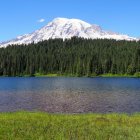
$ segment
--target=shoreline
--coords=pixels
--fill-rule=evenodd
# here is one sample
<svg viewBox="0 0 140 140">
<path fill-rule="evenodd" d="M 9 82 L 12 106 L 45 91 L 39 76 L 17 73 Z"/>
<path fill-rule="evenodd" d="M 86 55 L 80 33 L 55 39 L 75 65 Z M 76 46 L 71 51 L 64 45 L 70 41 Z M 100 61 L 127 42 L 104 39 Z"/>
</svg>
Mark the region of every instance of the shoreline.
<svg viewBox="0 0 140 140">
<path fill-rule="evenodd" d="M 0 76 L 0 78 L 3 77 L 47 77 L 51 78 L 55 77 L 59 77 L 62 78 L 60 77 L 69 78 L 71 77 L 76 78 L 140 78 L 140 75 L 134 75 L 120 74 L 108 74 L 96 75 L 98 76 L 94 75 L 90 75 L 90 76 L 85 75 L 81 76 L 68 74 L 35 74 L 33 75 L 22 75 L 12 76 L 4 75 Z"/>
</svg>

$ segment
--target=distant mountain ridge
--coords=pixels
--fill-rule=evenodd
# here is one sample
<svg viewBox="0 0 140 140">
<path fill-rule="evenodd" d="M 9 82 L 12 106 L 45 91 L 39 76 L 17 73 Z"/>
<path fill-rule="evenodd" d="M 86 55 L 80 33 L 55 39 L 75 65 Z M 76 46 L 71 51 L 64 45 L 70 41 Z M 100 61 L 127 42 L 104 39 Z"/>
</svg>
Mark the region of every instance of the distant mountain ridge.
<svg viewBox="0 0 140 140">
<path fill-rule="evenodd" d="M 59 38 L 65 39 L 70 38 L 74 36 L 86 38 L 95 39 L 108 39 L 123 40 L 127 40 L 129 41 L 134 40 L 138 40 L 137 38 L 126 35 L 116 33 L 103 30 L 100 26 L 96 25 L 93 24 L 93 25 L 78 19 L 57 18 L 56 18 L 51 22 L 47 24 L 47 25 L 40 29 L 32 33 L 23 35 L 24 36 L 19 36 L 16 38 L 15 39 L 0 43 L 0 47 L 5 47 L 9 45 L 16 44 L 28 44 L 34 42 L 36 43 L 40 41 L 45 40 Z"/>
</svg>

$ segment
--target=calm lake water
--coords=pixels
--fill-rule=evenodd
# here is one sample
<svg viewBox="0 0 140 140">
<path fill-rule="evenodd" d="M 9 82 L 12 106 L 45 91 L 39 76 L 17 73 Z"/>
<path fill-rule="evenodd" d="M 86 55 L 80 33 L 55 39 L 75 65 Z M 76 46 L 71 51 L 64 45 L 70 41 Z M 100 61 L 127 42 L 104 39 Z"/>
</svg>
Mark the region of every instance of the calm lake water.
<svg viewBox="0 0 140 140">
<path fill-rule="evenodd" d="M 0 112 L 15 111 L 23 110 L 32 111 L 42 111 L 60 113 L 82 113 L 93 112 L 99 113 L 120 112 L 124 112 L 129 113 L 140 112 L 140 79 L 134 78 L 0 78 Z"/>
</svg>

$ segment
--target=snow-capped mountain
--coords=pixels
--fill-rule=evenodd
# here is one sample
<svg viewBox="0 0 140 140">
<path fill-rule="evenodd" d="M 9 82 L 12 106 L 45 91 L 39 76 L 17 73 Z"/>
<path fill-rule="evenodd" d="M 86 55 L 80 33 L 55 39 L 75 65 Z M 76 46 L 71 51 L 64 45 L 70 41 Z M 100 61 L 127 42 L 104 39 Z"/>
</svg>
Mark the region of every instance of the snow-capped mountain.
<svg viewBox="0 0 140 140">
<path fill-rule="evenodd" d="M 12 40 L 0 43 L 0 47 L 6 47 L 7 45 L 16 44 L 28 44 L 34 42 L 36 43 L 43 40 L 47 40 L 51 38 L 53 39 L 58 38 L 67 39 L 65 38 L 70 38 L 74 36 L 86 38 L 96 39 L 98 38 L 103 39 L 107 39 L 126 40 L 137 40 L 137 38 L 126 35 L 116 33 L 103 30 L 100 26 L 90 24 L 78 19 L 57 18 L 56 18 L 51 22 L 47 24 L 47 25 L 40 29 L 35 31 L 35 32 L 21 36 L 19 36 L 16 38 Z"/>
</svg>

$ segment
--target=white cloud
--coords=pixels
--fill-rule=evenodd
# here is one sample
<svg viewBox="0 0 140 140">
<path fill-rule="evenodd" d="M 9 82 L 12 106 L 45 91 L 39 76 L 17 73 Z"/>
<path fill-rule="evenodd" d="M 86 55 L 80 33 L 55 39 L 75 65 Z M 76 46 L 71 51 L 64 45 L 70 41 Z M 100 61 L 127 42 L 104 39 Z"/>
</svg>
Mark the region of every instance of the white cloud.
<svg viewBox="0 0 140 140">
<path fill-rule="evenodd" d="M 39 23 L 41 23 L 45 22 L 45 19 L 41 18 L 43 19 L 38 20 Z"/>
</svg>

